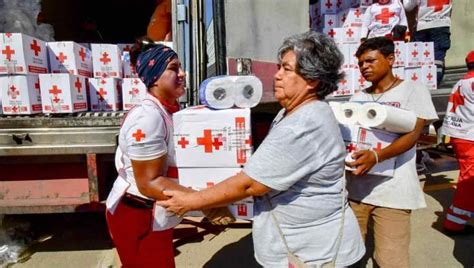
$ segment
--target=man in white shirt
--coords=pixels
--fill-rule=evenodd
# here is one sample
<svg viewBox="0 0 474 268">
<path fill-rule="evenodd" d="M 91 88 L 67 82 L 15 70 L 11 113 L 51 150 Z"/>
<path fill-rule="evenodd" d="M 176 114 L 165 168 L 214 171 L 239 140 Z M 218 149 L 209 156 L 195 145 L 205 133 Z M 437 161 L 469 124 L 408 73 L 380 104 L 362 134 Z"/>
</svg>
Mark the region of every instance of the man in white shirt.
<svg viewBox="0 0 474 268">
<path fill-rule="evenodd" d="M 448 208 L 443 227 L 449 234 L 461 233 L 474 228 L 466 223 L 474 216 L 474 198 L 472 197 L 474 193 L 474 49 L 466 56 L 466 63 L 468 68 L 468 72 L 453 88 L 449 101 L 442 129 L 443 134 L 449 136 L 458 161 L 460 172 L 455 193 L 453 199 L 452 205 Z"/>
<path fill-rule="evenodd" d="M 449 49 L 451 44 L 450 35 L 452 4 L 452 0 L 403 0 L 403 3 L 406 10 L 410 11 L 418 7 L 416 23 L 416 30 L 413 37 L 414 41 L 429 42 L 434 42 L 435 62 L 437 69 L 437 81 L 439 85 L 443 78 L 444 72 L 444 62 L 446 53 Z"/>
</svg>

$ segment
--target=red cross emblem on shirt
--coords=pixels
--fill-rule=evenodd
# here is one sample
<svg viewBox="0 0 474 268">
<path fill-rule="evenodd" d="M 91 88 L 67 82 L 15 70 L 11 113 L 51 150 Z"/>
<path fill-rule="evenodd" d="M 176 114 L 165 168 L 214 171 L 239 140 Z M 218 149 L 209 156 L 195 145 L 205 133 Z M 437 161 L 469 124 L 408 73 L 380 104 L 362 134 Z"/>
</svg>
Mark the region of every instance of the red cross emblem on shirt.
<svg viewBox="0 0 474 268">
<path fill-rule="evenodd" d="M 20 96 L 20 93 L 14 85 L 13 85 L 10 87 L 9 94 L 10 95 L 12 99 L 16 99 L 19 94 Z"/>
<path fill-rule="evenodd" d="M 212 138 L 211 130 L 204 130 L 204 134 L 203 137 L 201 137 L 197 138 L 197 144 L 200 145 L 204 146 L 204 152 L 207 153 L 211 153 L 213 152 L 213 148 L 214 146 L 215 150 L 219 150 L 220 146 L 224 145 L 223 144 L 220 140 L 219 138 Z"/>
<path fill-rule="evenodd" d="M 442 10 L 444 5 L 448 5 L 450 4 L 450 0 L 428 0 L 427 2 L 427 6 L 430 7 L 434 7 L 434 11 L 437 12 Z"/>
<path fill-rule="evenodd" d="M 3 51 L 2 49 L 2 54 L 6 55 L 6 59 L 9 61 L 11 61 L 11 57 L 14 53 L 15 55 L 15 50 L 12 50 L 10 46 L 8 44 Z"/>
<path fill-rule="evenodd" d="M 412 81 L 417 81 L 418 79 L 418 77 L 416 73 L 413 73 L 412 77 L 411 78 Z"/>
<path fill-rule="evenodd" d="M 107 52 L 105 52 L 102 54 L 102 58 L 101 56 L 100 61 L 105 65 L 107 65 L 110 61 L 111 63 L 111 59 L 107 56 L 109 56 Z"/>
<path fill-rule="evenodd" d="M 103 101 L 105 96 L 106 94 L 107 96 L 107 91 L 104 90 L 104 88 L 100 88 L 98 92 L 97 90 L 97 95 L 101 101 Z"/>
<path fill-rule="evenodd" d="M 329 10 L 333 5 L 331 1 L 332 0 L 327 0 L 327 3 L 326 1 L 325 5 Z"/>
<path fill-rule="evenodd" d="M 181 137 L 181 139 L 176 143 L 181 146 L 182 149 L 186 148 L 186 147 L 189 143 L 189 142 L 185 137 Z"/>
<path fill-rule="evenodd" d="M 40 51 L 41 51 L 41 47 L 38 44 L 36 40 L 33 40 L 32 45 L 31 43 L 30 47 L 34 52 L 35 56 L 38 56 Z"/>
<path fill-rule="evenodd" d="M 352 36 L 354 33 L 350 27 L 346 32 L 346 36 L 347 34 L 349 37 L 353 37 Z"/>
<path fill-rule="evenodd" d="M 142 130 L 141 129 L 137 129 L 135 133 L 131 134 L 133 135 L 131 136 L 135 138 L 137 142 L 140 142 L 142 138 L 145 138 L 146 136 L 146 134 L 142 132 Z"/>
<path fill-rule="evenodd" d="M 75 87 L 80 94 L 82 88 L 82 84 L 80 80 L 80 78 L 77 78 L 76 82 L 74 84 Z"/>
<path fill-rule="evenodd" d="M 381 21 L 382 24 L 388 24 L 391 17 L 393 17 L 397 14 L 395 12 L 391 12 L 390 13 L 389 8 L 383 8 L 381 14 L 375 16 L 375 18 L 377 21 Z"/>
<path fill-rule="evenodd" d="M 85 61 L 86 54 L 84 49 L 82 46 L 81 49 L 79 51 L 79 56 L 83 62 L 84 61 Z"/>
<path fill-rule="evenodd" d="M 458 86 L 457 90 L 452 94 L 451 95 L 448 102 L 452 103 L 452 108 L 451 106 L 450 112 L 455 112 L 458 106 L 461 106 L 465 104 L 464 100 L 464 96 L 461 94 L 460 89 L 461 91 L 461 86 Z"/>
<path fill-rule="evenodd" d="M 66 55 L 65 56 L 63 52 L 60 52 L 58 56 L 56 56 L 56 58 L 59 62 L 63 64 L 64 62 L 68 57 Z"/>
</svg>

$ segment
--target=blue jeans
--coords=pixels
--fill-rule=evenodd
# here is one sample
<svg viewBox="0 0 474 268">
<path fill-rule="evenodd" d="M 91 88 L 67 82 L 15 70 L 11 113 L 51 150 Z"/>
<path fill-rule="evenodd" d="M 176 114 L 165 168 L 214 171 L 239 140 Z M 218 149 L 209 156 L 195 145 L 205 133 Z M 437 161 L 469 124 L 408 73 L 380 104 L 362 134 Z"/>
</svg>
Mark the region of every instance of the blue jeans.
<svg viewBox="0 0 474 268">
<path fill-rule="evenodd" d="M 417 31 L 414 34 L 414 41 L 427 42 L 434 42 L 435 63 L 437 67 L 437 81 L 439 85 L 443 78 L 444 74 L 444 68 L 445 70 L 444 62 L 447 50 L 449 50 L 451 43 L 450 35 L 451 35 L 449 27 L 441 27 L 437 28 L 433 28 Z"/>
</svg>

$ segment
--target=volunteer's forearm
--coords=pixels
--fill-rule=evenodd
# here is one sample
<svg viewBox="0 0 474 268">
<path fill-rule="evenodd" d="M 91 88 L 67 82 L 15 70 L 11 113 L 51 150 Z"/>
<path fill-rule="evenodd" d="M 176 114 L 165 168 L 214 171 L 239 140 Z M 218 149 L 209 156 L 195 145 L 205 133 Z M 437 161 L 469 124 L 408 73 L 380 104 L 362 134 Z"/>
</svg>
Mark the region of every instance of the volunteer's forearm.
<svg viewBox="0 0 474 268">
<path fill-rule="evenodd" d="M 177 179 L 160 176 L 153 180 L 152 180 L 145 184 L 143 184 L 139 187 L 139 191 L 144 195 L 150 198 L 157 200 L 166 200 L 169 198 L 163 194 L 163 190 L 174 190 L 186 192 L 191 193 L 196 191 L 181 185 L 179 185 Z"/>
<path fill-rule="evenodd" d="M 378 154 L 379 162 L 383 161 L 390 158 L 397 156 L 407 151 L 413 147 L 416 143 L 422 132 L 424 126 L 425 120 L 421 119 L 417 119 L 417 122 L 414 130 L 408 133 L 401 136 L 388 146 L 380 151 Z"/>
</svg>

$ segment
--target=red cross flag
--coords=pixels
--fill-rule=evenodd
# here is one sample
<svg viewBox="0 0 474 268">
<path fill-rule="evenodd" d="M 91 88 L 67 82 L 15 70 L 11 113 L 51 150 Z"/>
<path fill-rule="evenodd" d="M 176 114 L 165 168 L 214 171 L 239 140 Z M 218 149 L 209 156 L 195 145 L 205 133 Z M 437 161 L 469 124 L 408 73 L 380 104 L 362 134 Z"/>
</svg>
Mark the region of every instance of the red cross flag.
<svg viewBox="0 0 474 268">
<path fill-rule="evenodd" d="M 147 93 L 147 88 L 139 78 L 124 78 L 122 82 L 122 88 L 123 106 L 124 110 L 129 110 L 134 106 L 140 103 L 146 97 Z"/>
<path fill-rule="evenodd" d="M 16 33 L 0 33 L 0 74 L 30 74 L 47 73 L 48 70 L 46 43 L 40 40 L 24 34 Z"/>
<path fill-rule="evenodd" d="M 40 74 L 39 79 L 43 112 L 48 114 L 53 113 L 74 113 L 88 110 L 87 98 L 87 94 L 85 89 L 86 81 L 85 77 L 61 73 L 56 74 Z"/>
<path fill-rule="evenodd" d="M 51 73 L 69 73 L 75 75 L 79 75 L 87 77 L 92 77 L 92 59 L 90 50 L 87 48 L 82 46 L 74 42 L 68 41 L 66 42 L 48 42 L 48 51 L 51 68 Z"/>
<path fill-rule="evenodd" d="M 91 107 L 91 111 L 117 111 L 122 109 L 122 90 L 116 90 L 121 87 L 122 79 L 112 78 L 89 78 L 89 92 Z"/>
<path fill-rule="evenodd" d="M 105 78 L 109 77 L 114 78 L 123 78 L 123 68 L 121 52 L 117 45 L 107 44 L 91 44 L 92 56 L 93 72 L 93 76 L 97 78 L 100 77 Z"/>
<path fill-rule="evenodd" d="M 19 114 L 24 115 L 40 113 L 42 112 L 41 101 L 41 97 L 39 92 L 35 86 L 38 82 L 38 75 L 17 75 L 13 76 L 4 76 L 0 77 L 0 95 L 2 95 L 2 109 L 4 114 L 15 115 Z"/>
<path fill-rule="evenodd" d="M 423 83 L 428 89 L 433 90 L 437 89 L 437 69 L 436 65 L 432 64 L 434 65 L 423 65 L 421 68 L 421 83 Z"/>
<path fill-rule="evenodd" d="M 240 167 L 245 164 L 251 155 L 252 149 L 250 126 L 250 109 L 229 109 L 216 111 L 200 106 L 185 109 L 173 115 L 174 133 L 174 138 L 177 162 L 177 167 Z M 190 143 L 183 143 L 184 140 Z"/>
</svg>

